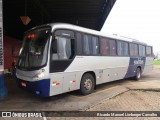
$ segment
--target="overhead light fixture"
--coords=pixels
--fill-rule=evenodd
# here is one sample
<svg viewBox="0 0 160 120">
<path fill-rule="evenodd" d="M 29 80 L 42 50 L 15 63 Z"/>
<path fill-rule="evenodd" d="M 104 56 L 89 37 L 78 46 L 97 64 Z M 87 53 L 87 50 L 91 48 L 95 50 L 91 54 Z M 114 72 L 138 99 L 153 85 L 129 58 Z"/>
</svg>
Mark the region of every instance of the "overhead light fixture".
<svg viewBox="0 0 160 120">
<path fill-rule="evenodd" d="M 27 0 L 25 0 L 25 15 L 24 16 L 20 16 L 20 18 L 22 22 L 24 25 L 28 25 L 31 20 L 29 16 L 26 15 L 27 11 Z"/>
<path fill-rule="evenodd" d="M 32 20 L 27 16 L 20 16 L 21 20 L 24 25 L 28 25 L 28 23 Z"/>
</svg>

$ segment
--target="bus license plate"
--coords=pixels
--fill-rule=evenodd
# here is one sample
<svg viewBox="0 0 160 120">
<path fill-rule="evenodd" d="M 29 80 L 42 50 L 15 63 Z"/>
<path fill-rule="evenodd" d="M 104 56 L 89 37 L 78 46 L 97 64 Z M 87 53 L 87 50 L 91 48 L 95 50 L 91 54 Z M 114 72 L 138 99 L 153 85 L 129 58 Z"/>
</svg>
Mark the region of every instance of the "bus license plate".
<svg viewBox="0 0 160 120">
<path fill-rule="evenodd" d="M 26 83 L 25 82 L 21 82 L 21 85 L 24 87 L 26 87 Z"/>
</svg>

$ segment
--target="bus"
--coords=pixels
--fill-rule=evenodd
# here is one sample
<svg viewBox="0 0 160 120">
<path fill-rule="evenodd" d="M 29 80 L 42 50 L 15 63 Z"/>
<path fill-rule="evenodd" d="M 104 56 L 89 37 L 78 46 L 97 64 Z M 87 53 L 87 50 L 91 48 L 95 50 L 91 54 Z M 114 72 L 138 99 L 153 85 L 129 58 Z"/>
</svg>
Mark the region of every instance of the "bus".
<svg viewBox="0 0 160 120">
<path fill-rule="evenodd" d="M 32 28 L 25 33 L 22 46 L 19 53 L 19 59 L 16 66 L 16 70 L 17 82 L 19 87 L 34 94 L 39 96 L 46 97 L 52 96 L 76 90 L 80 90 L 83 95 L 86 95 L 92 93 L 96 85 L 121 79 L 133 77 L 138 81 L 141 77 L 142 73 L 147 73 L 153 69 L 153 56 L 152 47 L 144 43 L 137 41 L 121 37 L 110 35 L 102 34 L 101 32 L 81 27 L 74 25 L 63 23 L 51 23 Z"/>
</svg>

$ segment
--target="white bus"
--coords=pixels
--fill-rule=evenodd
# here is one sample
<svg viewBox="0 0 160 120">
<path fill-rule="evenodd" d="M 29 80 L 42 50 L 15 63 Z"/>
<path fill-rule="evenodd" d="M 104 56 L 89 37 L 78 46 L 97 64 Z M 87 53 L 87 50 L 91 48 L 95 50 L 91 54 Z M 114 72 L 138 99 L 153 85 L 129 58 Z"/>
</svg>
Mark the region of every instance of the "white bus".
<svg viewBox="0 0 160 120">
<path fill-rule="evenodd" d="M 24 39 L 16 69 L 17 82 L 19 86 L 25 90 L 30 91 L 36 95 L 46 97 L 55 95 L 76 90 L 80 90 L 82 94 L 86 95 L 91 93 L 94 89 L 96 85 L 108 82 L 126 78 L 133 77 L 137 80 L 140 79 L 142 73 L 145 73 L 153 69 L 153 60 L 152 47 L 140 42 L 135 41 L 131 41 L 131 39 L 121 38 L 114 36 L 107 36 L 97 31 L 73 25 L 61 23 L 56 23 L 54 24 L 48 24 L 40 26 L 33 28 L 25 33 Z"/>
</svg>

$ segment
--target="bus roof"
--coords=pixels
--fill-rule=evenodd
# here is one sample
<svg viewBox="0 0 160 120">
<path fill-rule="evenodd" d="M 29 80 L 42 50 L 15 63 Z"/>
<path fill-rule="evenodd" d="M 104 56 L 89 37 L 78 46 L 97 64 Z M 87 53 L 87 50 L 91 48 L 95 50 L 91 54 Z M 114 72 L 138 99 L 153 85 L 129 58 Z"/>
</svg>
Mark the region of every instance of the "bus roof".
<svg viewBox="0 0 160 120">
<path fill-rule="evenodd" d="M 50 26 L 52 27 L 52 31 L 54 31 L 56 29 L 68 29 L 77 31 L 86 33 L 94 35 L 97 35 L 102 37 L 106 37 L 112 39 L 120 40 L 129 42 L 145 45 L 149 45 L 143 42 L 139 42 L 141 41 L 130 38 L 122 36 L 120 36 L 116 34 L 111 35 L 109 34 L 103 33 L 99 31 L 94 30 L 86 28 L 71 24 L 65 23 L 48 23 L 50 24 L 46 24 L 32 28 L 33 29 L 37 28 L 38 27 Z"/>
</svg>

